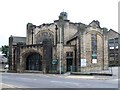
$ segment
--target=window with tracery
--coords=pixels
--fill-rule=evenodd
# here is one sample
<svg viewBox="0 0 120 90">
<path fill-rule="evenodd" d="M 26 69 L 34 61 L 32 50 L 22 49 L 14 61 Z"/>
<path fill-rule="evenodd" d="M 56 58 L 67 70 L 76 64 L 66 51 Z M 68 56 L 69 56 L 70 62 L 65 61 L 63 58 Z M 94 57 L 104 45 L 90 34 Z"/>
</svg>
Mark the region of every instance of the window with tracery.
<svg viewBox="0 0 120 90">
<path fill-rule="evenodd" d="M 97 61 L 97 34 L 91 34 L 91 43 L 92 55 L 92 61 L 93 63 Z"/>
<path fill-rule="evenodd" d="M 54 35 L 48 32 L 44 32 L 40 33 L 38 36 L 37 34 L 36 40 L 36 44 L 42 44 L 43 40 L 47 38 L 50 38 L 53 44 L 54 42 Z"/>
</svg>

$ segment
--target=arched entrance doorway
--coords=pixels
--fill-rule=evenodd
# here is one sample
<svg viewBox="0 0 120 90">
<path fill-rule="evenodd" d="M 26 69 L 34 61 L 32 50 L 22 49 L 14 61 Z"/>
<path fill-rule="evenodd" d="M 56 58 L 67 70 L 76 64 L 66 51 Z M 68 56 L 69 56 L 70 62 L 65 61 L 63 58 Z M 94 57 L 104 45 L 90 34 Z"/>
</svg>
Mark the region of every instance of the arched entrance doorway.
<svg viewBox="0 0 120 90">
<path fill-rule="evenodd" d="M 42 56 L 40 54 L 36 53 L 31 53 L 33 54 L 28 55 L 26 59 L 26 70 L 31 70 L 42 71 L 42 63 L 41 59 L 42 61 Z"/>
</svg>

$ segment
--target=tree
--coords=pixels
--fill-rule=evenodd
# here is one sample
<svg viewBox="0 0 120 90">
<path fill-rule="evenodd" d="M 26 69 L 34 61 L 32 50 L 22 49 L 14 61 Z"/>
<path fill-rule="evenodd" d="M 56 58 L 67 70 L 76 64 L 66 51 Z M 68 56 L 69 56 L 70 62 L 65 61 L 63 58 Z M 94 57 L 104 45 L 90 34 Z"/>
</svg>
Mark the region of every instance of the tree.
<svg viewBox="0 0 120 90">
<path fill-rule="evenodd" d="M 6 57 L 7 59 L 8 55 L 9 46 L 5 45 L 1 47 L 1 51 L 3 55 L 4 53 L 5 58 Z"/>
</svg>

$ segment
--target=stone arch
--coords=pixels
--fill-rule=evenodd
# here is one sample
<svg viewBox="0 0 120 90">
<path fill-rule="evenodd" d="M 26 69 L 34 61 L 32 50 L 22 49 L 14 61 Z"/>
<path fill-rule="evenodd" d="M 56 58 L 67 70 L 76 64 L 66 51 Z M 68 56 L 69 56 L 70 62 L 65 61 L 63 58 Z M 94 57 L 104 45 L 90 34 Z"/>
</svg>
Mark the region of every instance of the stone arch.
<svg viewBox="0 0 120 90">
<path fill-rule="evenodd" d="M 84 33 L 85 37 L 84 35 L 85 39 L 84 38 L 85 42 L 86 43 L 84 43 L 86 47 L 85 46 L 86 53 L 87 54 L 85 54 L 88 60 L 88 62 L 91 68 L 92 67 L 94 70 L 94 66 L 100 68 L 98 69 L 102 69 L 104 66 L 104 36 L 101 32 L 94 30 L 90 30 L 92 31 L 88 31 Z M 92 33 L 93 34 L 96 34 L 97 36 L 97 63 L 95 64 L 92 63 L 92 56 L 91 58 L 92 52 L 91 38 Z"/>
<path fill-rule="evenodd" d="M 30 55 L 36 54 L 40 56 L 40 61 L 41 67 L 40 72 L 42 69 L 42 53 L 39 51 L 32 49 L 28 49 L 30 50 L 25 50 L 25 51 L 21 53 L 21 61 L 20 59 L 21 63 L 21 68 L 24 70 L 22 71 L 27 70 L 26 62 L 27 64 L 27 58 L 31 56 Z"/>
<path fill-rule="evenodd" d="M 36 44 L 38 44 L 42 43 L 42 41 L 46 38 L 50 38 L 54 44 L 54 32 L 50 31 L 52 30 L 46 29 L 48 30 L 42 30 L 37 33 L 35 37 L 36 39 Z"/>
<path fill-rule="evenodd" d="M 95 33 L 98 34 L 102 39 L 103 37 L 103 35 L 99 32 L 95 30 L 92 30 L 85 33 L 86 34 L 91 34 Z"/>
<path fill-rule="evenodd" d="M 27 70 L 31 70 L 42 71 L 42 63 L 41 59 L 42 61 L 42 56 L 38 53 L 33 53 L 29 54 L 26 58 L 26 65 L 25 69 Z"/>
</svg>

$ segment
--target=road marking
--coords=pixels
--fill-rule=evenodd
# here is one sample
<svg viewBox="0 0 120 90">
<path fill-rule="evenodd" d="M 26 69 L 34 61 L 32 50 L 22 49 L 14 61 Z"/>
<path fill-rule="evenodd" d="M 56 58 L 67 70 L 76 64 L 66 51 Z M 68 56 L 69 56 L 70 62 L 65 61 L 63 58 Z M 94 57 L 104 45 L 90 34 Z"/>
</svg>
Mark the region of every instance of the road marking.
<svg viewBox="0 0 120 90">
<path fill-rule="evenodd" d="M 27 78 L 20 78 L 18 79 L 29 80 L 33 80 L 35 79 Z"/>
<path fill-rule="evenodd" d="M 93 76 L 68 76 L 65 78 L 80 78 L 89 79 L 93 79 L 95 77 Z"/>
<path fill-rule="evenodd" d="M 23 88 L 21 87 L 15 86 L 10 84 L 2 83 L 0 83 L 0 86 L 2 86 L 2 88 Z"/>
<path fill-rule="evenodd" d="M 56 83 L 65 84 L 74 85 L 77 89 L 77 87 L 84 86 L 91 87 L 91 85 L 87 83 L 82 83 L 70 82 L 58 81 L 51 81 L 52 83 Z"/>
<path fill-rule="evenodd" d="M 28 80 L 36 80 L 38 79 L 34 79 L 26 78 L 21 78 L 19 79 Z"/>
<path fill-rule="evenodd" d="M 119 79 L 113 79 L 110 81 L 120 81 Z"/>
<path fill-rule="evenodd" d="M 28 80 L 36 80 L 38 79 L 34 79 L 26 78 L 21 78 L 19 79 Z"/>
<path fill-rule="evenodd" d="M 17 88 L 14 86 L 9 84 L 1 83 L 0 83 L 3 89 L 4 88 Z"/>
<path fill-rule="evenodd" d="M 51 81 L 49 82 L 57 83 L 61 83 L 64 84 L 62 83 L 72 84 L 79 85 L 79 83 L 69 82 L 57 81 Z"/>
</svg>

